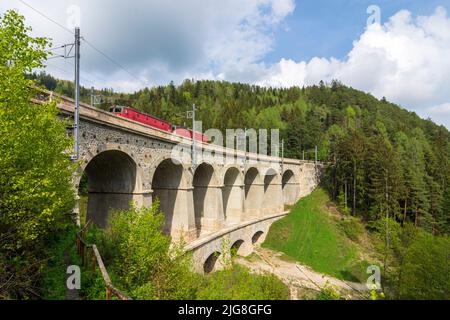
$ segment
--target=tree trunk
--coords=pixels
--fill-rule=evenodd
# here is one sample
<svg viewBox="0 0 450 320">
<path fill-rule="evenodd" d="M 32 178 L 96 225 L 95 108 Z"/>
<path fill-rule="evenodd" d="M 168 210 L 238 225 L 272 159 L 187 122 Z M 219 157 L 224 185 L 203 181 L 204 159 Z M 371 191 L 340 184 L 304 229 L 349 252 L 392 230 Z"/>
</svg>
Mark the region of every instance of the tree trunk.
<svg viewBox="0 0 450 320">
<path fill-rule="evenodd" d="M 354 173 L 353 186 L 353 211 L 352 213 L 355 217 L 356 213 L 356 172 Z"/>
<path fill-rule="evenodd" d="M 386 218 L 385 227 L 385 247 L 383 267 L 384 269 L 384 274 L 386 277 L 387 271 L 387 264 L 389 245 L 389 224 L 388 226 L 389 213 L 387 209 L 385 217 Z"/>
<path fill-rule="evenodd" d="M 385 197 L 386 203 L 387 217 L 389 214 L 389 201 L 388 184 L 388 179 L 389 178 L 385 177 Z"/>
<path fill-rule="evenodd" d="M 397 300 L 400 300 L 401 298 L 401 294 L 402 278 L 402 274 L 404 262 L 404 258 L 402 254 L 400 261 L 399 272 L 398 280 L 397 291 Z"/>
<path fill-rule="evenodd" d="M 345 195 L 344 197 L 345 199 L 344 198 L 345 205 L 345 209 L 347 209 L 347 181 L 346 179 L 344 185 L 345 189 L 345 193 L 344 191 Z"/>
<path fill-rule="evenodd" d="M 335 200 L 337 199 L 338 189 L 337 176 L 336 171 L 337 171 L 336 167 L 336 163 L 335 162 L 333 169 L 333 200 Z M 334 161 L 336 161 L 335 159 Z"/>
<path fill-rule="evenodd" d="M 416 205 L 415 212 L 415 225 L 417 228 L 418 222 L 418 210 Z"/>
</svg>

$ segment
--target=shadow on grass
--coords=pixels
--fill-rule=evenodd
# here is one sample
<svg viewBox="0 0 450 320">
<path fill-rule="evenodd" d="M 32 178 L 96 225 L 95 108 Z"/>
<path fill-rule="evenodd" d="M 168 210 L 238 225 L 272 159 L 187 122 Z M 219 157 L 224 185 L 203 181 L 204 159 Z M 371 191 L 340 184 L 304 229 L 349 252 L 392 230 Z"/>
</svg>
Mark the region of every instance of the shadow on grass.
<svg viewBox="0 0 450 320">
<path fill-rule="evenodd" d="M 340 278 L 342 278 L 344 280 L 354 282 L 360 282 L 360 279 L 359 279 L 352 273 L 348 270 L 342 270 L 340 271 L 339 272 Z"/>
</svg>

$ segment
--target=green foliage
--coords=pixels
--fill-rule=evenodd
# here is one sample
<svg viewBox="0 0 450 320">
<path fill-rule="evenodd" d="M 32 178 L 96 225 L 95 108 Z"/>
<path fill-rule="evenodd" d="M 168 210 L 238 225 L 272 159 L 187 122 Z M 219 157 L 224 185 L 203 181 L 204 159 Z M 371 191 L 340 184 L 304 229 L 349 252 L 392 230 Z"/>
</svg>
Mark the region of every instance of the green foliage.
<svg viewBox="0 0 450 320">
<path fill-rule="evenodd" d="M 71 187 L 71 179 L 74 168 L 65 152 L 71 145 L 71 140 L 67 137 L 65 124 L 57 118 L 58 111 L 54 102 L 38 106 L 31 103 L 31 97 L 36 93 L 30 88 L 34 83 L 23 75 L 34 68 L 42 67 L 47 54 L 44 50 L 50 44 L 46 38 L 34 38 L 29 35 L 31 29 L 25 26 L 23 17 L 14 11 L 7 11 L 0 19 L 0 213 L 0 232 L 1 236 L 0 249 L 0 297 L 21 298 L 38 297 L 39 293 L 34 290 L 40 280 L 40 272 L 45 263 L 44 247 L 46 241 L 50 235 L 64 229 L 64 224 L 69 220 L 74 201 L 74 197 Z"/>
<path fill-rule="evenodd" d="M 394 218 L 383 218 L 369 223 L 368 228 L 379 240 L 374 242 L 376 250 L 383 259 L 384 266 L 382 276 L 383 293 L 373 292 L 366 299 L 382 299 L 386 296 L 390 299 L 449 299 L 450 275 L 448 271 L 450 247 L 450 240 L 445 236 L 434 236 L 411 223 L 401 224 Z M 343 279 L 366 281 L 367 275 L 365 271 L 370 262 L 356 260 L 354 254 L 348 261 L 341 259 L 348 251 L 341 250 L 350 245 L 355 251 L 355 247 L 340 238 L 337 228 L 341 229 L 351 240 L 357 240 L 359 235 L 365 232 L 362 224 L 357 218 L 345 216 L 336 225 L 327 215 L 323 208 L 328 200 L 323 191 L 316 190 L 313 194 L 301 201 L 289 216 L 280 220 L 273 224 L 264 245 L 283 252 L 318 271 L 326 273 Z M 317 299 L 329 300 L 342 298 L 338 292 L 326 286 L 318 295 Z"/>
<path fill-rule="evenodd" d="M 348 200 L 345 194 L 345 190 L 342 194 L 341 192 L 337 197 L 337 202 L 340 212 L 341 212 L 346 215 L 349 215 L 351 211 L 351 210 L 348 206 Z"/>
<path fill-rule="evenodd" d="M 364 227 L 359 219 L 354 217 L 343 217 L 339 224 L 342 229 L 347 236 L 349 238 L 354 241 L 358 241 L 360 236 L 364 231 Z"/>
<path fill-rule="evenodd" d="M 447 234 L 450 226 L 450 194 L 448 181 L 450 181 L 450 134 L 445 127 L 436 125 L 429 120 L 422 120 L 415 113 L 409 112 L 383 99 L 378 100 L 372 96 L 345 86 L 338 81 L 302 88 L 265 88 L 247 84 L 212 81 L 195 81 L 187 80 L 177 87 L 173 84 L 146 89 L 130 94 L 118 94 L 109 89 L 97 90 L 96 94 L 104 96 L 102 108 L 106 109 L 112 104 L 130 105 L 145 112 L 171 121 L 178 126 L 189 122 L 184 115 L 194 101 L 199 106 L 198 116 L 203 122 L 203 129 L 216 128 L 225 132 L 226 128 L 280 129 L 280 136 L 285 142 L 285 156 L 302 159 L 304 153 L 306 159 L 314 160 L 314 147 L 318 146 L 319 160 L 329 161 L 333 164 L 326 174 L 326 187 L 334 200 L 339 200 L 343 209 L 370 221 L 393 216 L 402 223 L 411 222 L 435 234 Z M 56 91 L 72 95 L 72 83 L 57 80 Z M 44 74 L 31 76 L 49 87 L 55 85 Z M 82 99 L 89 102 L 89 90 L 82 88 Z"/>
<path fill-rule="evenodd" d="M 49 240 L 48 238 L 48 247 L 45 249 L 48 260 L 41 272 L 42 274 L 41 290 L 42 298 L 46 300 L 64 300 L 66 296 L 66 283 L 65 279 L 66 275 L 66 270 L 69 262 L 75 265 L 79 265 L 78 259 L 74 242 L 78 228 L 74 225 L 67 225 L 67 227 L 57 234 L 53 234 Z"/>
<path fill-rule="evenodd" d="M 385 294 L 383 292 L 379 292 L 375 289 L 372 289 L 370 292 L 370 294 L 369 299 L 372 300 L 381 300 L 385 298 Z"/>
<path fill-rule="evenodd" d="M 410 223 L 402 226 L 393 219 L 387 219 L 370 224 L 383 240 L 377 249 L 386 257 L 384 261 L 385 267 L 382 280 L 383 285 L 386 289 L 386 293 L 389 298 L 406 299 L 449 299 L 450 276 L 448 271 L 449 263 L 450 241 L 447 236 L 434 236 Z"/>
<path fill-rule="evenodd" d="M 80 296 L 87 300 L 106 300 L 106 293 L 105 284 L 100 271 L 97 267 L 95 272 L 91 272 L 90 270 L 86 270 L 82 269 L 81 284 Z M 108 270 L 108 273 L 113 283 L 117 283 L 117 277 L 115 277 L 114 273 Z"/>
<path fill-rule="evenodd" d="M 157 202 L 151 209 L 138 209 L 134 208 L 124 211 L 116 211 L 110 216 L 107 229 L 103 230 L 93 227 L 89 231 L 87 237 L 88 242 L 94 242 L 98 244 L 110 276 L 114 284 L 135 299 L 172 299 L 176 300 L 195 299 L 262 299 L 288 299 L 288 288 L 278 279 L 272 275 L 253 275 L 245 268 L 232 264 L 231 259 L 226 269 L 204 277 L 192 272 L 191 256 L 184 252 L 181 245 L 171 245 L 170 238 L 161 233 L 163 225 L 163 217 L 158 211 Z M 90 299 L 104 299 L 104 286 L 99 272 L 83 276 L 83 295 Z M 233 255 L 226 255 L 228 260 Z"/>
<path fill-rule="evenodd" d="M 93 273 L 90 268 L 81 268 L 82 275 L 81 276 L 81 284 L 80 297 L 89 300 L 106 300 L 106 293 L 105 284 L 98 265 Z M 84 238 L 85 242 L 89 244 L 97 244 L 103 261 L 106 262 L 102 246 L 104 239 L 104 230 L 92 223 L 88 228 Z M 119 278 L 112 268 L 107 268 L 108 274 L 113 284 L 120 283 Z M 73 260 L 77 261 L 76 265 L 81 265 L 81 259 L 77 254 Z"/>
<path fill-rule="evenodd" d="M 401 246 L 402 236 L 403 231 L 400 223 L 398 223 L 395 219 L 391 218 L 384 218 L 371 223 L 367 226 L 372 230 L 376 232 L 376 233 L 382 241 L 378 242 L 378 246 L 377 249 L 385 255 L 385 265 L 388 263 L 389 255 L 395 251 L 399 250 Z"/>
<path fill-rule="evenodd" d="M 357 259 L 357 248 L 347 239 L 336 221 L 330 217 L 325 208 L 329 200 L 325 191 L 319 188 L 309 196 L 301 200 L 288 216 L 274 223 L 271 227 L 263 246 L 282 252 L 298 261 L 310 266 L 315 270 L 321 272 L 343 279 L 354 281 L 360 273 L 353 272 L 363 263 Z"/>
<path fill-rule="evenodd" d="M 196 283 L 193 279 L 196 275 L 190 272 L 189 256 L 182 253 L 179 247 L 171 248 L 170 243 L 170 238 L 162 234 L 164 219 L 163 215 L 158 212 L 158 205 L 156 202 L 151 208 L 141 209 L 132 208 L 126 211 L 116 211 L 111 214 L 101 247 L 106 258 L 110 260 L 112 269 L 120 280 L 120 285 L 135 298 L 142 299 L 193 299 L 193 292 L 191 283 Z"/>
<path fill-rule="evenodd" d="M 79 194 L 84 196 L 88 195 L 89 190 L 88 186 L 88 178 L 86 173 L 85 171 L 81 177 L 79 185 Z"/>
<path fill-rule="evenodd" d="M 436 237 L 424 231 L 418 231 L 412 239 L 407 243 L 403 243 L 403 251 L 400 257 L 399 266 L 394 274 L 398 282 L 396 289 L 397 297 L 401 299 L 423 299 L 427 300 L 431 299 L 448 300 L 450 296 L 449 290 L 450 286 L 449 261 L 450 247 L 450 240 L 446 237 Z"/>
<path fill-rule="evenodd" d="M 289 290 L 281 281 L 272 274 L 256 275 L 251 274 L 246 268 L 234 264 L 233 268 L 216 272 L 206 277 L 203 284 L 198 290 L 197 299 L 204 300 L 286 300 L 289 296 Z"/>
<path fill-rule="evenodd" d="M 378 252 L 383 256 L 384 277 L 388 278 L 391 266 L 395 263 L 397 254 L 401 254 L 402 250 L 401 243 L 402 245 L 402 235 L 404 234 L 401 226 L 395 219 L 391 218 L 385 218 L 373 222 L 368 225 L 369 229 L 373 230 L 380 240 L 375 247 Z M 386 279 L 388 283 L 390 279 Z"/>
<path fill-rule="evenodd" d="M 87 216 L 87 215 L 88 195 L 79 195 L 78 206 L 79 204 L 79 211 L 80 221 L 81 225 L 84 225 L 87 221 L 86 222 Z"/>
<path fill-rule="evenodd" d="M 184 115 L 194 101 L 198 106 L 198 114 L 203 123 L 203 129 L 249 128 L 260 129 L 279 128 L 286 147 L 285 156 L 299 158 L 313 159 L 312 149 L 318 145 L 319 159 L 331 162 L 323 179 L 325 188 L 344 212 L 367 221 L 382 239 L 380 249 L 384 257 L 385 275 L 398 296 L 414 297 L 410 282 L 421 283 L 420 272 L 403 263 L 420 252 L 422 242 L 439 247 L 437 243 L 449 233 L 450 226 L 450 133 L 446 129 L 388 102 L 345 86 L 338 81 L 302 88 L 267 88 L 239 83 L 185 80 L 179 87 L 172 84 L 146 89 L 130 94 L 115 93 L 112 89 L 96 90 L 95 94 L 103 96 L 101 108 L 106 109 L 112 104 L 128 105 L 182 126 L 187 120 Z M 36 107 L 28 102 L 35 93 L 29 88 L 35 82 L 68 97 L 73 95 L 73 82 L 57 80 L 46 74 L 31 74 L 34 68 L 42 67 L 48 40 L 29 36 L 29 30 L 16 12 L 8 11 L 0 20 L 0 201 L 1 220 L 0 271 L 0 296 L 25 298 L 37 295 L 29 290 L 38 281 L 40 261 L 36 261 L 48 235 L 57 231 L 74 204 L 70 187 L 70 174 L 73 170 L 64 151 L 70 148 L 70 139 L 66 138 L 65 124 L 56 120 L 57 110 L 53 103 Z M 343 242 L 339 230 L 314 213 L 321 209 L 301 208 L 309 213 L 302 216 L 294 213 L 289 221 L 275 224 L 272 245 L 328 273 L 343 277 L 355 266 L 353 249 Z M 156 288 L 166 288 L 170 274 L 155 284 L 143 281 L 140 276 L 152 278 L 155 271 L 133 267 L 125 285 L 135 281 L 143 285 L 136 292 L 136 296 L 164 297 Z M 119 251 L 124 256 L 124 250 L 134 242 L 143 246 L 145 241 L 143 231 L 133 238 L 130 234 L 132 227 L 118 221 L 117 226 L 126 236 L 115 234 L 103 244 L 112 260 L 116 253 L 111 241 L 122 246 Z M 349 238 L 357 239 L 358 226 L 350 220 L 342 222 L 340 227 Z M 136 262 L 152 262 L 156 260 L 135 249 L 127 262 L 129 267 Z M 157 256 L 169 247 L 163 239 L 156 238 L 147 249 Z M 438 237 L 433 240 L 417 236 L 410 223 Z M 408 281 L 400 287 L 395 282 L 397 275 L 404 267 Z M 171 287 L 169 296 L 187 296 L 191 295 Z M 81 88 L 81 101 L 89 102 L 89 89 Z M 430 262 L 429 258 L 421 261 L 426 267 Z M 432 296 L 439 296 L 438 292 L 427 292 Z M 303 243 L 310 241 L 314 244 L 305 247 Z"/>
<path fill-rule="evenodd" d="M 317 295 L 315 300 L 343 300 L 342 296 L 336 287 L 332 285 L 327 282 L 327 283 L 320 291 Z"/>
</svg>

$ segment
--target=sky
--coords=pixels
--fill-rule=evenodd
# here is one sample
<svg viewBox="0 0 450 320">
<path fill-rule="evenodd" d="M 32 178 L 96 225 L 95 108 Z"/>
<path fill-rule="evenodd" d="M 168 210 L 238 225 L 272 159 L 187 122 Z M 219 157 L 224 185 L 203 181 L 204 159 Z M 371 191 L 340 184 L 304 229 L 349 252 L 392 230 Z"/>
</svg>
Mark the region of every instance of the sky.
<svg viewBox="0 0 450 320">
<path fill-rule="evenodd" d="M 177 84 L 188 78 L 236 81 L 267 86 L 285 87 L 311 85 L 322 80 L 326 82 L 337 79 L 346 84 L 398 104 L 450 129 L 450 0 L 332 0 L 234 0 L 222 1 L 186 0 L 135 0 L 131 1 L 109 0 L 0 0 L 0 13 L 10 9 L 17 9 L 33 29 L 33 35 L 51 37 L 55 48 L 73 42 L 73 36 L 69 31 L 79 24 L 84 40 L 81 47 L 81 84 L 87 87 L 110 88 L 123 92 L 132 92 L 146 86 L 163 85 L 172 81 Z M 46 71 L 59 78 L 73 79 L 73 59 L 54 58 L 48 61 Z"/>
</svg>

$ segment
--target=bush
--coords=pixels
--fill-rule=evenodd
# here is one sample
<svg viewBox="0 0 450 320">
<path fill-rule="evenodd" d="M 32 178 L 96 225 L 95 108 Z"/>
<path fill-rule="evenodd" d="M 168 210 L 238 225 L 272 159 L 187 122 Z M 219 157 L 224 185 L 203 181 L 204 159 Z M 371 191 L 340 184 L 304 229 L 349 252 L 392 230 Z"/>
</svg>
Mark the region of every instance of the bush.
<svg viewBox="0 0 450 320">
<path fill-rule="evenodd" d="M 95 272 L 88 271 L 82 269 L 81 286 L 81 290 L 80 295 L 84 298 L 88 300 L 104 300 L 106 297 L 106 290 L 104 281 L 100 271 L 97 267 Z M 108 271 L 110 277 L 113 283 L 116 283 L 115 278 L 112 273 Z"/>
<path fill-rule="evenodd" d="M 354 241 L 358 241 L 360 236 L 364 231 L 364 227 L 358 218 L 354 217 L 344 217 L 339 223 L 341 228 L 347 236 L 349 238 Z"/>
<path fill-rule="evenodd" d="M 162 233 L 164 218 L 162 214 L 158 212 L 158 204 L 156 203 L 150 208 L 144 208 L 138 209 L 133 207 L 129 210 L 113 212 L 110 216 L 107 227 L 100 245 L 102 254 L 106 260 L 111 261 L 111 268 L 120 280 L 118 286 L 123 289 L 136 299 L 194 299 L 198 276 L 191 271 L 190 256 L 183 254 L 179 246 L 171 247 L 170 238 Z"/>
<path fill-rule="evenodd" d="M 238 265 L 233 265 L 232 268 L 216 272 L 206 277 L 202 286 L 199 286 L 197 298 L 203 300 L 285 300 L 289 298 L 289 289 L 278 278 L 271 274 L 257 275 L 250 273 L 248 269 Z"/>
<path fill-rule="evenodd" d="M 62 230 L 57 234 L 53 235 L 52 238 L 47 241 L 48 245 L 45 255 L 48 257 L 48 261 L 42 271 L 41 296 L 47 300 L 64 300 L 66 296 L 66 280 L 65 282 L 67 264 L 69 260 L 75 265 L 79 264 L 76 254 L 75 243 L 76 232 L 78 231 L 76 225 L 68 225 L 66 229 Z"/>
<path fill-rule="evenodd" d="M 36 68 L 42 67 L 47 54 L 45 50 L 50 43 L 44 38 L 34 38 L 29 35 L 31 28 L 25 27 L 24 18 L 15 11 L 9 10 L 0 17 L 0 176 L 0 233 L 1 237 L 0 248 L 0 297 L 22 299 L 37 298 L 42 295 L 37 289 L 42 281 L 41 272 L 45 266 L 47 241 L 50 235 L 65 231 L 65 226 L 70 219 L 74 203 L 74 194 L 72 188 L 72 174 L 75 169 L 67 152 L 72 146 L 73 142 L 66 132 L 66 124 L 58 118 L 58 110 L 54 102 L 38 106 L 32 103 L 31 99 L 36 93 L 32 88 L 34 82 L 26 79 L 25 74 Z"/>
<path fill-rule="evenodd" d="M 316 300 L 342 300 L 343 298 L 341 294 L 339 293 L 338 289 L 334 286 L 329 284 L 329 282 L 327 282 L 325 286 L 321 289 L 316 298 Z"/>
<path fill-rule="evenodd" d="M 170 238 L 162 233 L 164 218 L 158 211 L 158 205 L 156 202 L 151 208 L 134 209 L 111 212 L 107 228 L 103 231 L 94 227 L 88 233 L 89 242 L 96 242 L 100 250 L 114 284 L 133 298 L 145 300 L 158 299 L 170 300 L 219 299 L 250 299 L 264 300 L 287 299 L 289 295 L 289 290 L 279 279 L 272 275 L 254 275 L 243 267 L 231 265 L 226 269 L 204 277 L 193 272 L 191 256 L 182 250 L 182 244 L 171 245 Z M 92 275 L 87 278 L 83 287 L 87 288 L 84 294 L 87 298 L 96 299 L 103 297 L 103 284 L 96 275 Z"/>
<path fill-rule="evenodd" d="M 420 231 L 415 239 L 409 247 L 405 248 L 404 257 L 398 272 L 398 291 L 400 299 L 418 299 L 431 300 L 435 299 L 444 300 L 448 300 L 450 296 L 449 290 L 450 286 L 449 262 L 450 242 L 448 238 L 434 236 L 424 231 Z"/>
</svg>

